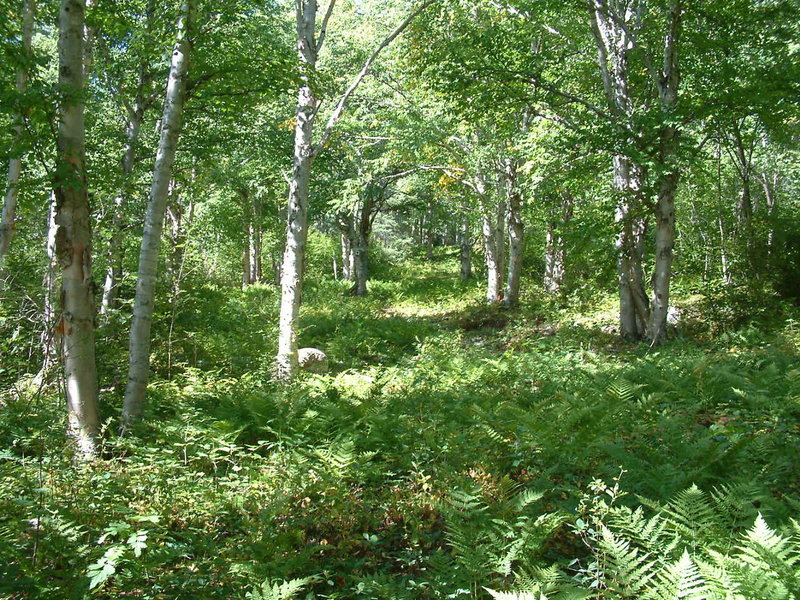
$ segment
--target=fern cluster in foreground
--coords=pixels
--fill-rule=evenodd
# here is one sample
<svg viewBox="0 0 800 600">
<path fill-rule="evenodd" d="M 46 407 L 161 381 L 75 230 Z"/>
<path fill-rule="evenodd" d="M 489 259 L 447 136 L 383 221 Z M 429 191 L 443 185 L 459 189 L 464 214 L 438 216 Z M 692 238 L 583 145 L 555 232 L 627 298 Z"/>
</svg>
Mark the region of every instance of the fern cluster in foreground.
<svg viewBox="0 0 800 600">
<path fill-rule="evenodd" d="M 800 525 L 794 520 L 780 530 L 771 527 L 761 513 L 757 513 L 748 528 L 741 530 L 740 525 L 747 514 L 755 510 L 752 503 L 741 499 L 736 490 L 722 489 L 707 493 L 694 486 L 678 494 L 663 506 L 641 498 L 645 506 L 655 510 L 651 516 L 646 516 L 644 507 L 631 508 L 615 503 L 621 495 L 617 486 L 611 488 L 597 483 L 595 489 L 601 494 L 594 496 L 586 507 L 586 520 L 577 519 L 575 529 L 590 551 L 588 560 L 574 560 L 565 567 L 537 568 L 517 575 L 518 591 L 510 593 L 487 590 L 496 600 L 581 600 L 594 599 L 639 600 L 793 600 L 800 597 Z M 602 493 L 611 499 L 608 503 Z"/>
</svg>

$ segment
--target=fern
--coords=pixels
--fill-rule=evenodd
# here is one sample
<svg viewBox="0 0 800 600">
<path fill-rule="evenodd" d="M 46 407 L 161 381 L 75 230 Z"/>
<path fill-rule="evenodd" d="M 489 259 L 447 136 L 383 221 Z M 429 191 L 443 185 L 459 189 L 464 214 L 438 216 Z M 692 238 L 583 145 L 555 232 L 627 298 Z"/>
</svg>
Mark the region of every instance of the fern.
<svg viewBox="0 0 800 600">
<path fill-rule="evenodd" d="M 707 600 L 711 599 L 711 593 L 705 579 L 687 551 L 685 549 L 680 558 L 659 572 L 654 579 L 654 583 L 643 598 L 650 600 Z"/>
<path fill-rule="evenodd" d="M 577 560 L 569 564 L 575 574 L 571 582 L 592 597 L 614 600 L 797 600 L 800 596 L 800 525 L 793 521 L 786 531 L 774 530 L 760 514 L 747 531 L 737 531 L 737 527 L 753 505 L 741 487 L 737 489 L 718 488 L 709 494 L 693 486 L 675 495 L 665 506 L 642 498 L 642 501 L 656 513 L 648 517 L 643 506 L 635 509 L 613 505 L 593 505 L 587 518 L 592 522 L 577 529 L 592 553 L 593 560 L 588 567 L 574 570 Z M 571 597 L 564 572 L 551 569 L 517 574 L 517 588 L 537 599 L 561 600 Z M 496 598 L 524 598 L 528 596 L 497 596 Z"/>
<path fill-rule="evenodd" d="M 286 581 L 280 583 L 266 580 L 256 588 L 247 594 L 248 600 L 291 600 L 307 585 L 313 581 L 313 577 Z"/>
</svg>

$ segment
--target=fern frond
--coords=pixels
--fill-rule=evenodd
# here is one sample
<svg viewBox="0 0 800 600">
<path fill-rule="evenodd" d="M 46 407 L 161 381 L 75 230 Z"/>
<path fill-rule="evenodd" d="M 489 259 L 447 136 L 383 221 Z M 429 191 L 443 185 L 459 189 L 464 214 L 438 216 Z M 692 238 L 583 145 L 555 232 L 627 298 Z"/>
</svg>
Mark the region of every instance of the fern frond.
<svg viewBox="0 0 800 600">
<path fill-rule="evenodd" d="M 689 554 L 685 549 L 683 554 L 677 561 L 658 573 L 656 577 L 656 584 L 645 597 L 650 600 L 709 600 L 711 596 L 709 590 L 701 573 Z"/>
<path fill-rule="evenodd" d="M 655 559 L 650 561 L 650 554 L 643 554 L 626 539 L 616 536 L 605 526 L 601 524 L 601 534 L 600 547 L 603 553 L 603 558 L 606 563 L 606 583 L 609 588 L 620 592 L 624 598 L 637 598 L 647 586 L 653 576 L 653 568 L 656 563 Z"/>
<path fill-rule="evenodd" d="M 307 585 L 313 581 L 313 578 L 305 578 L 301 579 L 294 579 L 280 583 L 269 580 L 265 580 L 262 584 L 247 594 L 248 600 L 291 600 Z"/>
</svg>

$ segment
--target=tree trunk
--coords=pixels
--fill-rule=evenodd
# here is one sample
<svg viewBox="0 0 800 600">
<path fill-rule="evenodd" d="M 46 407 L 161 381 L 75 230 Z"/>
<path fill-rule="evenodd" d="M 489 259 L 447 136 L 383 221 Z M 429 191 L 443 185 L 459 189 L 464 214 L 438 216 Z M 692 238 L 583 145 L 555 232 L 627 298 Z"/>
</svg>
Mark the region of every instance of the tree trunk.
<svg viewBox="0 0 800 600">
<path fill-rule="evenodd" d="M 112 219 L 112 233 L 109 243 L 108 258 L 101 305 L 101 314 L 105 314 L 116 307 L 119 281 L 122 275 L 122 238 L 124 229 L 123 220 L 123 211 L 126 193 L 123 191 L 115 198 Z M 137 106 L 137 110 L 130 115 L 126 130 L 126 145 L 122 161 L 123 178 L 127 182 L 133 170 L 136 156 L 136 146 L 138 141 L 141 123 L 145 112 Z"/>
<path fill-rule="evenodd" d="M 434 207 L 433 200 L 431 197 L 427 203 L 425 218 L 425 231 L 424 235 L 426 254 L 426 260 L 430 262 L 434 259 L 434 240 L 435 236 L 434 221 Z"/>
<path fill-rule="evenodd" d="M 58 136 L 58 169 L 59 179 L 55 188 L 56 202 L 56 251 L 62 271 L 61 299 L 62 311 L 57 329 L 62 336 L 69 433 L 76 443 L 80 454 L 85 458 L 96 454 L 96 438 L 99 432 L 98 397 L 94 332 L 95 307 L 91 265 L 91 240 L 90 215 L 85 166 L 85 139 L 83 91 L 83 42 L 85 5 L 83 0 L 62 0 L 59 17 L 59 85 L 63 93 L 60 109 Z"/>
<path fill-rule="evenodd" d="M 130 180 L 135 164 L 141 127 L 146 111 L 154 99 L 148 95 L 148 86 L 153 79 L 144 58 L 140 62 L 133 107 L 122 98 L 120 103 L 125 107 L 127 113 L 126 136 L 126 143 L 121 162 L 123 179 L 122 188 L 115 199 L 112 215 L 112 231 L 107 254 L 107 264 L 100 311 L 104 316 L 116 307 L 120 282 L 123 272 L 123 264 L 122 247 L 125 224 L 123 212 L 131 193 Z M 146 11 L 146 33 L 152 32 L 155 9 L 155 0 L 148 0 Z M 110 60 L 109 56 L 104 59 Z"/>
<path fill-rule="evenodd" d="M 24 128 L 23 121 L 24 117 L 21 113 L 14 116 L 13 121 L 13 136 L 12 155 L 9 160 L 6 192 L 0 220 L 0 278 L 3 274 L 5 258 L 9 250 L 10 244 L 16 230 L 15 222 L 19 180 L 21 175 L 22 165 L 20 144 Z M 20 96 L 26 92 L 28 78 L 27 71 L 28 65 L 25 61 L 31 56 L 31 50 L 35 8 L 35 0 L 25 0 L 23 7 L 22 24 L 22 64 L 17 68 L 16 79 L 16 89 Z"/>
<path fill-rule="evenodd" d="M 501 251 L 500 247 L 503 242 L 497 231 L 497 206 L 484 206 L 483 214 L 482 231 L 484 239 L 485 257 L 487 272 L 487 284 L 486 299 L 488 303 L 493 304 L 499 303 L 502 299 L 502 281 L 503 277 Z"/>
<path fill-rule="evenodd" d="M 263 212 L 260 195 L 256 194 L 251 194 L 252 204 L 252 211 L 253 217 L 251 231 L 251 259 L 252 283 L 261 283 L 263 280 L 263 232 L 262 228 Z"/>
<path fill-rule="evenodd" d="M 643 218 L 638 214 L 635 200 L 641 189 L 643 173 L 627 156 L 617 155 L 613 159 L 614 185 L 620 196 L 615 213 L 615 219 L 618 225 L 618 233 L 616 242 L 620 316 L 620 334 L 624 339 L 637 340 L 643 336 L 648 311 L 647 298 L 644 289 L 642 271 L 642 255 L 646 225 Z M 590 7 L 590 20 L 598 52 L 598 63 L 610 111 L 621 122 L 630 122 L 632 118 L 632 105 L 628 77 L 628 54 L 633 45 L 627 27 L 620 26 L 619 19 L 630 19 L 632 13 L 610 15 L 618 6 L 610 6 L 602 0 L 592 0 Z"/>
<path fill-rule="evenodd" d="M 462 207 L 464 214 L 461 225 L 459 237 L 460 263 L 460 277 L 462 281 L 470 280 L 473 276 L 472 269 L 472 234 L 469 217 L 465 207 Z"/>
<path fill-rule="evenodd" d="M 617 206 L 615 218 L 619 228 L 619 232 L 616 240 L 620 317 L 620 334 L 625 340 L 636 341 L 643 337 L 649 312 L 648 301 L 644 286 L 642 265 L 647 225 L 646 220 L 636 212 L 636 207 L 631 196 L 639 191 L 642 183 L 637 170 L 626 157 L 618 156 L 614 158 L 615 186 L 622 194 Z"/>
<path fill-rule="evenodd" d="M 516 177 L 517 166 L 513 160 L 507 160 L 506 165 L 506 187 L 509 244 L 508 273 L 505 296 L 503 300 L 505 306 L 509 308 L 517 306 L 519 302 L 522 265 L 524 250 L 524 224 L 522 220 L 522 199 L 520 191 L 517 186 Z"/>
<path fill-rule="evenodd" d="M 379 191 L 369 184 L 362 193 L 363 197 L 357 204 L 355 214 L 355 246 L 353 250 L 353 254 L 355 269 L 355 278 L 354 295 L 363 296 L 367 294 L 368 268 L 369 237 L 371 233 L 375 207 L 381 199 L 375 197 L 375 193 L 383 194 L 383 188 Z"/>
<path fill-rule="evenodd" d="M 134 312 L 131 328 L 128 382 L 126 389 L 122 414 L 122 432 L 142 416 L 150 369 L 150 339 L 157 269 L 165 211 L 181 125 L 191 48 L 191 36 L 196 0 L 187 0 L 183 6 L 178 24 L 178 36 L 172 55 L 158 151 L 154 168 L 152 185 L 147 209 L 140 253 Z"/>
<path fill-rule="evenodd" d="M 678 60 L 678 49 L 682 20 L 682 0 L 671 0 L 668 9 L 667 32 L 665 38 L 663 68 L 654 82 L 659 93 L 663 121 L 661 126 L 658 156 L 659 173 L 657 206 L 655 210 L 656 222 L 656 249 L 649 317 L 645 336 L 653 346 L 660 344 L 665 338 L 670 297 L 675 226 L 674 201 L 679 181 L 678 157 L 680 146 L 680 131 L 669 123 L 672 119 L 678 96 L 679 81 Z"/>
<path fill-rule="evenodd" d="M 351 240 L 351 234 L 347 231 L 341 231 L 341 245 L 342 267 L 342 278 L 349 281 L 354 281 L 354 271 L 355 271 Z"/>
<path fill-rule="evenodd" d="M 315 117 L 319 102 L 314 94 L 309 81 L 310 74 L 316 69 L 317 45 L 314 35 L 317 9 L 317 0 L 297 0 L 297 49 L 301 64 L 302 81 L 298 93 L 294 148 L 293 176 L 290 185 L 287 219 L 287 239 L 281 270 L 281 299 L 279 317 L 278 353 L 276 363 L 276 375 L 279 380 L 290 381 L 298 371 L 297 352 L 297 325 L 301 301 L 308 226 L 307 221 L 309 186 L 314 152 L 312 136 Z"/>
<path fill-rule="evenodd" d="M 40 341 L 43 356 L 41 368 L 35 379 L 37 387 L 48 380 L 53 366 L 57 363 L 59 349 L 62 345 L 62 339 L 56 324 L 58 291 L 59 291 L 57 271 L 59 266 L 56 254 L 56 235 L 57 227 L 55 222 L 56 210 L 56 201 L 55 192 L 51 192 L 48 214 L 47 237 L 45 251 L 47 262 L 42 286 L 44 291 L 42 317 L 42 333 Z"/>
<path fill-rule="evenodd" d="M 560 217 L 554 217 L 548 221 L 545 250 L 545 272 L 543 284 L 546 291 L 553 294 L 560 293 L 564 285 L 566 274 L 566 254 L 565 243 L 560 228 L 571 220 L 573 213 L 573 197 L 568 193 L 563 193 Z"/>
<path fill-rule="evenodd" d="M 246 190 L 243 189 L 239 191 L 242 203 L 243 215 L 242 223 L 243 241 L 243 250 L 242 254 L 243 258 L 242 283 L 243 289 L 254 282 L 253 271 L 253 254 L 252 250 L 253 242 L 253 231 L 252 222 L 253 220 L 252 207 L 249 196 Z"/>
</svg>

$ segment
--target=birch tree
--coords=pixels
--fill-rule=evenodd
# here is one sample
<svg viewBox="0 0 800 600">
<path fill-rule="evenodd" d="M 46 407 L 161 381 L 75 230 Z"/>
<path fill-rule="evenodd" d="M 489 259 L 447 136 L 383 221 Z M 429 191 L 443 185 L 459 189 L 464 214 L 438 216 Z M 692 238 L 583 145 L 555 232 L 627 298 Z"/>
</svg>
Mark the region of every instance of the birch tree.
<svg viewBox="0 0 800 600">
<path fill-rule="evenodd" d="M 81 0 L 62 0 L 59 15 L 59 86 L 61 95 L 59 113 L 55 224 L 57 228 L 55 238 L 56 252 L 62 272 L 61 299 L 61 315 L 57 329 L 62 339 L 65 385 L 67 400 L 69 433 L 75 441 L 81 455 L 88 458 L 96 453 L 96 438 L 99 431 L 98 398 L 94 330 L 95 310 L 91 260 L 92 244 L 85 162 L 84 90 L 84 32 L 85 2 Z"/>
<path fill-rule="evenodd" d="M 182 122 L 187 80 L 192 47 L 192 36 L 197 0 L 186 0 L 182 7 L 177 29 L 177 39 L 172 54 L 158 150 L 156 158 L 139 259 L 138 275 L 129 348 L 130 352 L 128 378 L 122 413 L 122 428 L 123 432 L 142 415 L 150 371 L 151 324 L 154 309 L 157 268 L 164 220 L 173 168 Z"/>
<path fill-rule="evenodd" d="M 311 81 L 327 34 L 327 27 L 335 6 L 335 0 L 330 0 L 317 33 L 318 0 L 295 0 L 297 44 L 301 84 L 298 88 L 292 175 L 290 181 L 287 217 L 286 242 L 281 270 L 281 297 L 279 319 L 278 350 L 276 362 L 276 377 L 283 381 L 291 381 L 297 372 L 297 331 L 302 294 L 303 276 L 308 228 L 309 189 L 313 162 L 328 142 L 350 98 L 367 75 L 378 56 L 433 0 L 426 0 L 416 9 L 389 35 L 376 47 L 335 105 L 318 142 L 314 143 L 313 132 L 321 101 Z"/>
<path fill-rule="evenodd" d="M 14 117 L 13 132 L 14 143 L 13 154 L 9 160 L 6 189 L 0 220 L 0 277 L 4 269 L 4 261 L 16 230 L 15 224 L 18 190 L 22 167 L 21 139 L 24 129 L 24 116 L 20 110 Z M 35 8 L 35 0 L 25 0 L 23 4 L 20 64 L 17 68 L 16 77 L 16 89 L 21 97 L 27 89 L 29 63 L 31 53 Z"/>
</svg>

